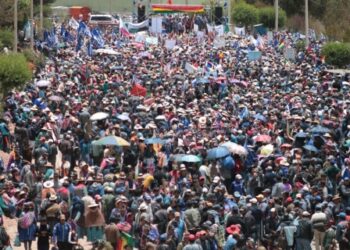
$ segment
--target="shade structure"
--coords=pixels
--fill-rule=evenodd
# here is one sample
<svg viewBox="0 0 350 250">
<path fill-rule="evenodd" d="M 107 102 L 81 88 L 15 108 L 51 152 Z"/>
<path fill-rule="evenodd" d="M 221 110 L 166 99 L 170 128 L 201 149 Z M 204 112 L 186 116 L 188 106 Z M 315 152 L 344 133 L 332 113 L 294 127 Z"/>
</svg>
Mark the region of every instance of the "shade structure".
<svg viewBox="0 0 350 250">
<path fill-rule="evenodd" d="M 151 7 L 152 11 L 156 13 L 179 13 L 177 12 L 186 13 L 203 13 L 204 11 L 204 6 L 202 5 L 189 5 L 171 4 L 152 4 Z"/>
<path fill-rule="evenodd" d="M 98 145 L 104 145 L 119 146 L 121 147 L 126 146 L 130 146 L 129 142 L 128 142 L 124 139 L 120 137 L 116 136 L 107 136 L 98 140 L 93 144 Z"/>
<path fill-rule="evenodd" d="M 91 122 L 92 121 L 102 120 L 105 119 L 109 117 L 109 114 L 104 112 L 98 112 L 94 114 L 90 117 Z"/>
<path fill-rule="evenodd" d="M 207 159 L 217 159 L 222 158 L 230 154 L 230 151 L 225 147 L 217 147 L 215 148 L 209 149 L 207 153 Z"/>
<path fill-rule="evenodd" d="M 222 144 L 219 146 L 225 147 L 233 154 L 239 155 L 242 156 L 246 156 L 248 153 L 248 151 L 242 146 L 238 144 L 231 142 L 226 142 Z"/>
<path fill-rule="evenodd" d="M 135 84 L 131 90 L 131 92 L 130 90 L 131 95 L 136 96 L 141 96 L 145 97 L 147 93 L 147 89 L 139 84 Z"/>
</svg>

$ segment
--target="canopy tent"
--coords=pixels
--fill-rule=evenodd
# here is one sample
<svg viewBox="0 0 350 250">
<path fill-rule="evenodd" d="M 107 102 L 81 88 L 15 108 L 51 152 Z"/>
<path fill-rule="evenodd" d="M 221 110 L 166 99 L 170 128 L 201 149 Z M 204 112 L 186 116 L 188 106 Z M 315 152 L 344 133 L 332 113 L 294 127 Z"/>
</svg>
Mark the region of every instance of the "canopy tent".
<svg viewBox="0 0 350 250">
<path fill-rule="evenodd" d="M 179 12 L 186 13 L 203 13 L 204 11 L 204 6 L 202 5 L 189 5 L 171 4 L 152 4 L 151 7 L 152 11 L 156 13 L 175 13 Z"/>
</svg>

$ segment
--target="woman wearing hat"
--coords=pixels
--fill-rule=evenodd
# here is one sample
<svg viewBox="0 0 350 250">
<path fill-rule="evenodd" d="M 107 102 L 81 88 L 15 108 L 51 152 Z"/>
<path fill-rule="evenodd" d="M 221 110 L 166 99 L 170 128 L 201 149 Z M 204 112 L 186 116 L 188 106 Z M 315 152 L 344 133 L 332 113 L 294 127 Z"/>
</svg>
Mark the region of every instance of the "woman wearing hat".
<svg viewBox="0 0 350 250">
<path fill-rule="evenodd" d="M 36 220 L 34 212 L 34 204 L 31 202 L 25 202 L 24 204 L 24 208 L 18 220 L 18 228 L 17 226 L 19 236 L 19 240 L 24 243 L 24 249 L 27 250 L 31 250 L 32 241 L 35 240 L 37 227 L 36 229 Z"/>
<path fill-rule="evenodd" d="M 90 242 L 94 242 L 98 240 L 102 240 L 104 235 L 105 218 L 104 217 L 98 204 L 94 202 L 88 206 L 87 210 L 85 214 L 85 225 L 87 232 L 87 240 Z"/>
</svg>

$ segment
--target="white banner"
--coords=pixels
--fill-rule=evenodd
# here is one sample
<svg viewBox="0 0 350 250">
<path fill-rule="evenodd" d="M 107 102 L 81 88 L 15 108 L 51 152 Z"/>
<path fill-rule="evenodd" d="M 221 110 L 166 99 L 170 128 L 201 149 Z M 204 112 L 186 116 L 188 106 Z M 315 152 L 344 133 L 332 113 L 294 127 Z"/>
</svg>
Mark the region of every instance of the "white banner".
<svg viewBox="0 0 350 250">
<path fill-rule="evenodd" d="M 138 29 L 145 28 L 149 26 L 149 21 L 148 19 L 140 23 L 129 23 L 131 22 L 126 23 L 127 26 L 129 30 L 132 29 Z"/>
<path fill-rule="evenodd" d="M 220 48 L 225 47 L 226 43 L 225 38 L 223 37 L 216 37 L 213 42 L 213 47 L 218 48 Z"/>
<path fill-rule="evenodd" d="M 240 36 L 244 36 L 245 34 L 245 28 L 244 27 L 240 28 L 239 27 L 235 27 L 234 30 L 235 34 Z"/>
<path fill-rule="evenodd" d="M 152 17 L 151 22 L 150 32 L 152 33 L 156 33 L 158 34 L 162 33 L 162 17 Z"/>
<path fill-rule="evenodd" d="M 169 39 L 165 41 L 165 46 L 168 50 L 172 50 L 175 46 L 176 44 L 176 40 L 171 40 Z"/>
<path fill-rule="evenodd" d="M 192 74 L 190 73 L 195 73 L 197 70 L 197 68 L 191 64 L 187 62 L 186 62 L 185 66 L 185 70 L 189 73 Z"/>
<path fill-rule="evenodd" d="M 146 39 L 146 43 L 150 45 L 158 45 L 158 38 L 156 37 L 147 37 Z"/>
<path fill-rule="evenodd" d="M 217 25 L 219 26 L 215 26 L 215 31 L 217 36 L 223 36 L 224 34 L 224 25 Z"/>
</svg>

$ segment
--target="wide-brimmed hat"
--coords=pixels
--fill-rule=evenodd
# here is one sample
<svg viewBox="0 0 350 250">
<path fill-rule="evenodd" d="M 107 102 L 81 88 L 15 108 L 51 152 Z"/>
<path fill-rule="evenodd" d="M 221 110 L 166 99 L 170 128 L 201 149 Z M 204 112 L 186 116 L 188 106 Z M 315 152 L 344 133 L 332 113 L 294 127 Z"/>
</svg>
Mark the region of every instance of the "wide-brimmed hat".
<svg viewBox="0 0 350 250">
<path fill-rule="evenodd" d="M 46 188 L 52 188 L 54 185 L 53 181 L 48 180 L 50 181 L 46 181 L 43 183 L 43 187 Z"/>
<path fill-rule="evenodd" d="M 241 228 L 240 227 L 237 223 L 237 225 L 233 224 L 235 225 L 231 225 L 231 226 L 226 228 L 226 231 L 227 233 L 232 235 L 237 234 L 239 235 L 240 233 Z"/>
</svg>

